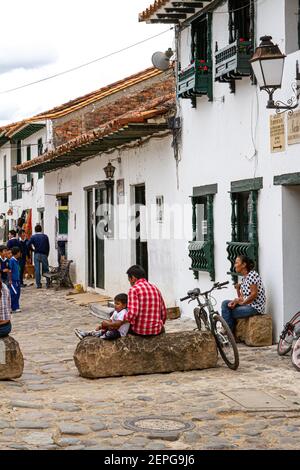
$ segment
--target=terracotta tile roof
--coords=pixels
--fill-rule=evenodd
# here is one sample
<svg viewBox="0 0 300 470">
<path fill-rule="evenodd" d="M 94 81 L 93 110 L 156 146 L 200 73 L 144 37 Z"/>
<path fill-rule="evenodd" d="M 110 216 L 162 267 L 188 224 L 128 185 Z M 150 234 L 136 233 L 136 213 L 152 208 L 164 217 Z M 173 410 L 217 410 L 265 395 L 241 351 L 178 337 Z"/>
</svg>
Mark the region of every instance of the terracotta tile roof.
<svg viewBox="0 0 300 470">
<path fill-rule="evenodd" d="M 56 107 L 52 109 L 21 121 L 9 124 L 0 128 L 0 133 L 2 132 L 7 135 L 12 135 L 20 128 L 21 128 L 28 123 L 38 121 L 45 119 L 53 119 L 61 117 L 78 110 L 84 107 L 108 96 L 110 96 L 131 86 L 140 83 L 153 77 L 158 76 L 164 72 L 152 67 L 130 76 L 106 86 Z"/>
<path fill-rule="evenodd" d="M 148 19 L 162 7 L 171 2 L 169 1 L 171 0 L 154 0 L 156 1 L 152 4 L 145 10 L 139 14 L 139 21 L 145 21 Z"/>
<path fill-rule="evenodd" d="M 140 107 L 130 111 L 106 123 L 98 128 L 88 132 L 57 147 L 57 148 L 29 161 L 23 163 L 13 168 L 21 172 L 37 166 L 60 158 L 66 155 L 71 156 L 73 152 L 81 148 L 89 149 L 92 144 L 102 140 L 107 137 L 116 133 L 131 124 L 148 124 L 148 119 L 163 116 L 174 111 L 176 106 L 175 101 L 175 92 L 173 92 L 145 103 Z M 68 165 L 75 164 L 70 158 Z M 59 162 L 55 167 L 66 166 L 66 164 L 59 165 Z M 94 156 L 92 153 L 90 156 Z"/>
</svg>

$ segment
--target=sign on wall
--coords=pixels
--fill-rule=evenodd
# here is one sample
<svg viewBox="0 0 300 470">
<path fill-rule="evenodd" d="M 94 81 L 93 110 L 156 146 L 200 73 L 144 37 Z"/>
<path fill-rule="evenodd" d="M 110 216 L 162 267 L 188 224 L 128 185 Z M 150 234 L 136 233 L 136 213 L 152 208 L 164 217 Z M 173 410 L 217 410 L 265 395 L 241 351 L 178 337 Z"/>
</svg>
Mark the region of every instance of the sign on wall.
<svg viewBox="0 0 300 470">
<path fill-rule="evenodd" d="M 292 115 L 288 115 L 287 125 L 288 133 L 288 145 L 297 144 L 295 143 L 300 143 L 300 111 L 295 111 Z"/>
<path fill-rule="evenodd" d="M 286 144 L 285 143 L 285 129 L 284 116 L 282 115 L 272 115 L 274 116 L 270 116 L 270 139 L 271 153 L 281 152 L 285 151 Z"/>
</svg>

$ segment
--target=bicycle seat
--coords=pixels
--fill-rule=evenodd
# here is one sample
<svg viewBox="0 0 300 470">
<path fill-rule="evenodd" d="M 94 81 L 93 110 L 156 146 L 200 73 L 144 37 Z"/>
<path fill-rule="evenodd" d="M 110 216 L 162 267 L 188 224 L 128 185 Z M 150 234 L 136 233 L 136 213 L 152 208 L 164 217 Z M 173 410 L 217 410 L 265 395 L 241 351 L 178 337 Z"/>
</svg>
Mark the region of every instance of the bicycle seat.
<svg viewBox="0 0 300 470">
<path fill-rule="evenodd" d="M 198 288 L 194 288 L 193 290 L 189 290 L 187 294 L 190 296 L 199 296 L 200 294 L 200 289 Z"/>
</svg>

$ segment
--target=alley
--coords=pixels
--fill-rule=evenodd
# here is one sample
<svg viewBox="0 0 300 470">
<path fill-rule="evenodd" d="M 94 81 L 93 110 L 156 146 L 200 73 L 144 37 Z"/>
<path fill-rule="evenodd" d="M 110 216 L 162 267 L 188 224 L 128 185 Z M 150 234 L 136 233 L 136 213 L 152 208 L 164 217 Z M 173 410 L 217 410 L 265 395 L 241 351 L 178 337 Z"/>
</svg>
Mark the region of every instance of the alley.
<svg viewBox="0 0 300 470">
<path fill-rule="evenodd" d="M 24 375 L 15 381 L 0 382 L 1 404 L 0 427 L 0 449 L 159 449 L 300 449 L 300 412 L 299 373 L 292 368 L 290 357 L 278 357 L 275 346 L 264 348 L 250 348 L 240 345 L 241 365 L 237 372 L 230 371 L 220 360 L 217 369 L 156 375 L 89 380 L 79 377 L 73 361 L 73 353 L 78 341 L 73 332 L 74 327 L 90 328 L 95 325 L 95 317 L 90 314 L 88 308 L 75 305 L 66 300 L 66 291 L 39 290 L 29 287 L 22 291 L 22 312 L 13 316 L 13 335 L 19 342 L 25 358 Z M 259 403 L 240 404 L 244 392 L 255 398 L 255 393 L 265 392 L 270 394 L 270 403 L 265 406 Z M 129 429 L 128 421 L 143 417 L 152 417 L 152 431 Z M 174 320 L 168 322 L 168 330 L 194 328 L 192 320 Z M 154 417 L 167 418 L 159 429 Z M 187 430 L 181 431 L 179 420 L 186 424 Z"/>
</svg>

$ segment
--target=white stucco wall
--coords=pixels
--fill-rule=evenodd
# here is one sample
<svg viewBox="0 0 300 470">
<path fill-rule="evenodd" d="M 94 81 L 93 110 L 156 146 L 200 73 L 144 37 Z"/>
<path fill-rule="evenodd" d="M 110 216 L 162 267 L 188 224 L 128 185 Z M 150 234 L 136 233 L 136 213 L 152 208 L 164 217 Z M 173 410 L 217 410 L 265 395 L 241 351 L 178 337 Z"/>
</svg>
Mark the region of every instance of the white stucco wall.
<svg viewBox="0 0 300 470">
<path fill-rule="evenodd" d="M 91 159 L 83 163 L 79 167 L 74 166 L 49 173 L 45 175 L 46 210 L 45 215 L 45 231 L 50 237 L 51 245 L 50 264 L 57 264 L 57 254 L 55 248 L 55 224 L 54 219 L 56 214 L 55 197 L 49 195 L 72 193 L 69 197 L 69 211 L 68 258 L 75 262 L 76 278 L 77 282 L 87 286 L 87 244 L 86 221 L 86 196 L 84 188 L 94 185 L 96 181 L 105 180 L 103 169 L 108 161 L 108 156 L 103 155 Z M 110 154 L 109 159 L 114 159 L 121 155 L 121 163 L 113 162 L 116 169 L 114 180 L 125 178 L 125 198 L 129 203 L 133 203 L 132 195 L 134 186 L 145 182 L 146 192 L 146 206 L 155 205 L 156 196 L 163 195 L 165 205 L 173 204 L 178 201 L 179 195 L 176 189 L 176 167 L 171 144 L 171 137 L 167 136 L 163 138 L 155 138 L 140 147 Z M 178 258 L 175 253 L 179 251 L 177 241 L 152 239 L 148 238 L 149 279 L 160 287 L 169 306 L 174 306 L 176 295 L 174 290 L 178 267 Z M 111 295 L 121 291 L 128 292 L 128 283 L 126 272 L 129 266 L 135 263 L 135 242 L 128 237 L 120 240 L 105 239 L 105 292 Z M 154 221 L 154 229 L 163 229 L 163 225 Z M 74 217 L 76 213 L 76 229 L 74 225 Z M 191 219 L 189 214 L 189 223 Z"/>
</svg>

